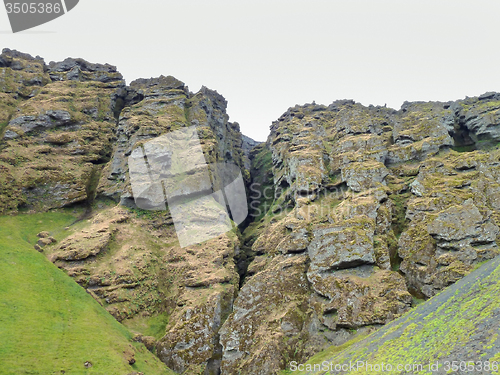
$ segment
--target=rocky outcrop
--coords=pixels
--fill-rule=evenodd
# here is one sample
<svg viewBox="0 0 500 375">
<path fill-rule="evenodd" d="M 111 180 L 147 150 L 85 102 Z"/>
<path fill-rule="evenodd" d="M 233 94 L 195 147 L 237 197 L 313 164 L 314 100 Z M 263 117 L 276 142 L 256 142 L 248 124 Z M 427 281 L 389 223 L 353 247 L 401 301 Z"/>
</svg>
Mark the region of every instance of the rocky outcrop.
<svg viewBox="0 0 500 375">
<path fill-rule="evenodd" d="M 112 94 L 125 85 L 122 76 L 112 68 L 100 72 L 99 80 L 94 80 L 95 76 L 89 75 L 81 78 L 61 76 L 54 82 L 50 76 L 51 69 L 47 67 L 42 59 L 4 49 L 2 56 L 1 79 L 0 88 L 9 98 L 5 101 L 6 107 L 0 107 L 0 118 L 5 120 L 2 145 L 0 152 L 0 167 L 5 184 L 0 189 L 0 212 L 6 212 L 25 207 L 38 210 L 64 206 L 92 200 L 102 165 L 110 159 L 115 125 Z M 55 64 L 62 75 L 67 65 Z M 75 65 L 73 69 L 90 64 L 82 60 L 78 60 L 80 65 Z M 96 70 L 101 66 L 95 65 Z"/>
<path fill-rule="evenodd" d="M 455 112 L 459 117 L 459 124 L 462 129 L 466 131 L 467 135 L 474 144 L 481 143 L 497 143 L 500 139 L 500 131 L 498 127 L 498 123 L 500 111 L 500 94 L 492 92 L 490 92 L 474 98 L 469 98 L 454 105 Z"/>
<path fill-rule="evenodd" d="M 500 254 L 497 243 L 499 234 L 498 222 L 498 196 L 499 171 L 497 159 L 498 151 L 488 154 L 475 151 L 461 154 L 451 153 L 438 158 L 432 158 L 426 161 L 420 166 L 418 175 L 409 186 L 413 193 L 408 202 L 406 216 L 409 221 L 408 229 L 403 232 L 399 240 L 399 254 L 403 260 L 401 264 L 401 271 L 405 273 L 410 288 L 417 293 L 430 297 L 467 274 L 477 265 Z"/>
<path fill-rule="evenodd" d="M 221 333 L 221 341 L 223 348 L 223 353 L 221 370 L 223 374 L 232 374 L 240 372 L 250 374 L 266 374 L 275 373 L 278 369 L 283 368 L 293 355 L 292 347 L 301 353 L 304 349 L 300 344 L 300 340 L 308 337 L 308 309 L 309 301 L 308 284 L 305 274 L 307 267 L 307 258 L 302 255 L 291 258 L 281 256 L 269 261 L 265 270 L 259 273 L 259 277 L 251 277 L 240 291 L 232 313 L 224 324 Z"/>
<path fill-rule="evenodd" d="M 251 163 L 251 153 L 253 149 L 257 146 L 263 142 L 258 142 L 244 135 L 242 135 L 242 151 L 245 157 L 244 160 L 245 162 L 245 166 L 248 171 L 250 171 L 252 166 Z"/>
<path fill-rule="evenodd" d="M 99 187 L 99 192 L 116 200 L 120 200 L 124 204 L 133 205 L 133 195 L 131 189 L 128 171 L 128 157 L 134 149 L 163 134 L 191 126 L 195 126 L 205 158 L 205 162 L 209 164 L 220 162 L 232 163 L 243 169 L 244 178 L 248 178 L 248 172 L 245 168 L 248 162 L 242 148 L 243 142 L 238 123 L 228 123 L 228 117 L 225 111 L 227 104 L 224 98 L 216 92 L 203 87 L 197 94 L 190 93 L 184 83 L 170 76 L 162 77 L 152 79 L 140 79 L 132 82 L 124 98 L 125 106 L 120 115 L 117 130 L 117 139 L 115 149 L 111 163 L 107 166 Z M 196 193 L 201 188 L 195 183 L 189 194 Z M 133 104 L 136 99 L 141 98 L 138 103 Z"/>
<path fill-rule="evenodd" d="M 498 156 L 496 131 L 500 126 L 497 116 L 497 96 L 489 95 L 452 103 L 405 103 L 399 111 L 380 107 L 365 107 L 352 101 L 337 101 L 329 106 L 307 105 L 290 108 L 272 127 L 267 144 L 256 149 L 253 165 L 261 169 L 252 173 L 257 199 L 251 203 L 262 215 L 244 231 L 244 239 L 256 257 L 249 265 L 245 281 L 235 302 L 235 309 L 223 326 L 221 340 L 224 348 L 222 364 L 223 373 L 257 374 L 264 366 L 268 373 L 277 373 L 287 361 L 296 360 L 299 364 L 308 358 L 309 350 L 316 351 L 330 344 L 339 345 L 352 337 L 352 331 L 385 324 L 408 310 L 412 303 L 411 291 L 416 298 L 428 298 L 466 275 L 482 262 L 491 259 L 498 254 L 499 229 L 498 188 Z M 280 320 L 289 315 L 300 317 L 293 325 L 279 326 L 270 311 L 281 311 Z M 295 292 L 285 292 L 287 280 L 296 280 Z M 289 295 L 300 301 L 290 312 Z M 266 177 L 272 162 L 272 188 Z M 273 193 L 270 200 L 263 195 L 264 189 Z M 466 114 L 470 111 L 483 114 L 468 118 Z M 266 163 L 266 148 L 273 154 Z M 276 286 L 265 283 L 269 279 L 276 280 Z M 286 342 L 293 342 L 293 349 L 286 346 Z M 273 300 L 274 296 L 283 296 L 283 300 Z M 294 268 L 287 263 L 302 265 Z"/>
<path fill-rule="evenodd" d="M 0 167 L 3 171 L 2 178 L 13 187 L 5 190 L 0 211 L 5 212 L 24 207 L 40 209 L 39 204 L 43 199 L 43 208 L 61 207 L 80 202 L 91 201 L 97 192 L 125 203 L 132 197 L 128 176 L 127 158 L 135 147 L 166 132 L 192 125 L 196 125 L 207 163 L 230 162 L 242 168 L 244 178 L 248 179 L 247 158 L 242 148 L 243 143 L 238 124 L 228 122 L 225 99 L 214 91 L 203 87 L 198 94 L 191 94 L 183 83 L 171 77 L 135 81 L 127 88 L 120 73 L 111 65 L 93 64 L 81 59 L 67 59 L 59 63 L 52 62 L 47 66 L 42 59 L 6 49 L 2 55 L 2 94 L 5 98 L 0 106 L 0 132 L 7 147 L 0 151 Z M 28 95 L 26 87 L 33 87 Z M 28 145 L 31 152 L 23 152 Z M 118 126 L 114 116 L 119 116 Z"/>
<path fill-rule="evenodd" d="M 93 64 L 79 58 L 77 59 L 68 58 L 61 62 L 51 62 L 48 67 L 48 72 L 52 81 L 62 81 L 66 80 L 79 81 L 96 81 L 104 83 L 122 80 L 123 78 L 119 72 L 117 72 L 116 67 L 108 64 Z"/>
<path fill-rule="evenodd" d="M 400 110 L 362 105 L 351 100 L 336 101 L 327 106 L 312 104 L 292 107 L 272 124 L 268 141 L 261 144 L 241 135 L 238 123 L 229 122 L 226 99 L 206 87 L 192 94 L 184 83 L 171 76 L 137 80 L 127 86 L 114 66 L 72 59 L 46 64 L 41 58 L 5 49 L 0 58 L 0 214 L 13 213 L 23 209 L 38 211 L 84 204 L 86 213 L 68 231 L 66 238 L 55 242 L 48 232 L 41 234 L 36 248 L 71 276 L 116 319 L 131 328 L 161 360 L 178 373 L 233 374 L 276 374 L 292 360 L 302 362 L 329 345 L 342 345 L 351 338 L 376 329 L 410 310 L 416 298 L 430 298 L 499 253 L 500 219 L 500 94 L 490 93 L 454 102 L 404 103 Z M 237 230 L 223 214 L 223 200 L 196 200 L 220 191 L 224 184 L 220 167 L 231 163 L 241 173 L 248 195 L 249 216 Z M 167 137 L 193 129 L 180 152 L 185 164 L 177 166 L 171 147 L 177 139 Z M 174 202 L 191 202 L 186 213 L 200 218 L 192 227 L 174 218 L 178 215 Z M 204 239 L 202 227 L 212 234 L 199 244 L 181 244 L 180 235 Z"/>
<path fill-rule="evenodd" d="M 254 143 L 250 138 L 243 141 L 238 124 L 229 122 L 225 99 L 216 92 L 204 87 L 196 94 L 191 93 L 183 83 L 170 76 L 137 80 L 126 86 L 120 73 L 110 64 L 93 64 L 79 58 L 45 64 L 44 59 L 5 49 L 0 58 L 0 134 L 2 138 L 0 150 L 0 212 L 5 213 L 25 208 L 37 211 L 83 203 L 90 206 L 95 198 L 108 197 L 133 208 L 130 212 L 121 207 L 109 208 L 99 203 L 96 215 L 89 212 L 82 228 L 57 244 L 49 243 L 39 247 L 57 266 L 65 270 L 118 320 L 135 328 L 137 320 L 162 319 L 170 321 L 155 346 L 161 359 L 179 372 L 205 368 L 208 373 L 217 373 L 222 355 L 218 330 L 231 310 L 239 279 L 233 261 L 240 242 L 232 233 L 216 236 L 200 246 L 182 248 L 178 245 L 172 218 L 167 210 L 142 217 L 142 211 L 136 209 L 129 177 L 128 158 L 133 150 L 162 135 L 186 127 L 195 126 L 204 157 L 203 164 L 218 165 L 229 162 L 240 168 L 244 179 L 248 179 L 248 155 Z M 185 196 L 219 188 L 220 182 L 211 176 L 204 191 L 190 174 L 182 186 Z"/>
<path fill-rule="evenodd" d="M 402 276 L 391 270 L 389 245 L 386 238 L 394 239 L 391 223 L 391 207 L 386 194 L 382 191 L 373 189 L 361 195 L 342 197 L 340 191 L 318 197 L 313 201 L 300 206 L 302 197 L 294 209 L 272 215 L 273 206 L 263 220 L 273 219 L 259 230 L 250 225 L 251 234 L 257 229 L 252 249 L 257 256 L 249 266 L 247 277 L 235 302 L 235 308 L 222 328 L 221 341 L 224 348 L 221 373 L 259 373 L 260 369 L 266 368 L 265 373 L 276 373 L 292 360 L 302 361 L 315 352 L 331 344 L 341 345 L 356 332 L 388 322 L 409 309 L 412 300 Z"/>
<path fill-rule="evenodd" d="M 500 280 L 500 258 L 496 258 L 448 288 L 438 295 L 418 306 L 413 310 L 369 336 L 358 341 L 354 340 L 341 348 L 331 347 L 308 361 L 309 368 L 302 367 L 297 372 L 297 362 L 289 367 L 296 374 L 313 374 L 325 363 L 330 363 L 338 369 L 334 373 L 345 374 L 394 372 L 399 373 L 424 373 L 428 371 L 439 374 L 467 372 L 459 369 L 459 363 L 452 363 L 458 358 L 471 366 L 467 369 L 474 374 L 487 374 L 496 371 L 500 357 L 500 343 L 497 335 L 493 334 L 498 326 L 500 317 L 498 313 L 500 307 L 498 299 L 493 297 L 499 292 Z"/>
<path fill-rule="evenodd" d="M 181 248 L 175 238 L 176 234 L 170 218 L 161 211 L 144 217 L 141 212 L 117 206 L 105 209 L 85 222 L 82 230 L 76 231 L 58 244 L 44 247 L 44 252 L 59 268 L 63 269 L 83 287 L 115 318 L 138 333 L 142 333 L 144 324 L 150 319 L 163 327 L 153 343 L 148 344 L 165 364 L 178 372 L 206 371 L 210 374 L 217 374 L 222 354 L 219 339 L 219 329 L 231 310 L 239 280 L 234 263 L 235 251 L 239 245 L 237 237 L 231 233 L 225 234 L 198 245 Z"/>
</svg>

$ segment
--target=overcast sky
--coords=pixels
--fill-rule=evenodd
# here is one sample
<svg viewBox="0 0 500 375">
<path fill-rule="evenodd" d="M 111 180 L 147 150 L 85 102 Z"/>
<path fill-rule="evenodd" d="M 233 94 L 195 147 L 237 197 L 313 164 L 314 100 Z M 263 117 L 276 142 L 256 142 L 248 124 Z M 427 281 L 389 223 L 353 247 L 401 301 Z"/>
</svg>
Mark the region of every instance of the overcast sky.
<svg viewBox="0 0 500 375">
<path fill-rule="evenodd" d="M 186 83 L 194 93 L 204 85 L 221 93 L 227 99 L 229 120 L 239 122 L 243 133 L 257 140 L 266 140 L 272 122 L 291 106 L 312 102 L 328 104 L 337 99 L 353 99 L 365 105 L 386 105 L 398 109 L 405 100 L 450 100 L 479 95 L 487 91 L 500 91 L 500 1 L 496 0 L 324 0 L 251 1 L 229 0 L 82 0 L 67 15 L 28 31 L 12 34 L 5 9 L 0 9 L 0 47 L 15 49 L 45 58 L 46 62 L 62 60 L 67 57 L 80 57 L 89 61 L 116 65 L 128 83 L 137 78 L 172 75 Z"/>
</svg>

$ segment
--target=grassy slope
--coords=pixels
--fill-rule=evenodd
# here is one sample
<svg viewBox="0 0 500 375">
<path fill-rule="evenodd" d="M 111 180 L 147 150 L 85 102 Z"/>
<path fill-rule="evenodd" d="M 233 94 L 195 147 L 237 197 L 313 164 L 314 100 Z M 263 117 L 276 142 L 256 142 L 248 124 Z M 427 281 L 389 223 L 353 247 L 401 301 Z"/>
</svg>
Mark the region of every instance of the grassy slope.
<svg viewBox="0 0 500 375">
<path fill-rule="evenodd" d="M 307 363 L 313 365 L 326 361 L 335 364 L 363 361 L 373 365 L 379 364 L 426 364 L 439 362 L 441 366 L 439 372 L 430 372 L 428 368 L 421 371 L 400 372 L 396 371 L 382 373 L 389 374 L 412 373 L 410 374 L 457 373 L 445 371 L 443 364 L 447 361 L 495 361 L 500 362 L 500 340 L 498 336 L 500 332 L 500 257 L 497 257 L 428 301 L 359 342 L 352 342 L 341 348 L 332 347 L 316 355 Z M 347 373 L 364 374 L 378 374 L 382 372 L 361 370 Z M 487 374 L 499 374 L 499 371 L 476 371 L 462 373 Z M 304 373 L 315 374 L 329 374 L 323 371 L 313 371 Z M 287 371 L 283 374 L 301 374 L 305 372 L 296 372 Z M 344 372 L 332 372 L 332 374 L 344 374 Z"/>
<path fill-rule="evenodd" d="M 63 228 L 75 219 L 71 215 L 59 213 L 34 214 L 0 218 L 0 374 L 126 374 L 136 371 L 140 371 L 146 374 L 172 374 L 169 370 L 141 344 L 130 342 L 131 333 L 104 310 L 98 303 L 70 278 L 50 263 L 43 255 L 34 250 L 33 245 L 37 240 L 36 233 L 45 230 L 49 231 L 58 239 L 64 237 Z M 136 363 L 132 366 L 128 364 L 125 353 L 135 353 Z M 88 369 L 84 367 L 85 361 L 89 361 L 94 365 Z"/>
</svg>

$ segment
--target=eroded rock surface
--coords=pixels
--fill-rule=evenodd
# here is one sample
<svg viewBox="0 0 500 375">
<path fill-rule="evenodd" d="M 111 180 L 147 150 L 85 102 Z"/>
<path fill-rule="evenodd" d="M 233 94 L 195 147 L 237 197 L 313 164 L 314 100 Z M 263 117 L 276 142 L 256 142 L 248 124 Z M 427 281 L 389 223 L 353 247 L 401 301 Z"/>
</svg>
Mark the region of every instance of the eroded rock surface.
<svg viewBox="0 0 500 375">
<path fill-rule="evenodd" d="M 465 154 L 450 153 L 439 158 L 431 158 L 420 166 L 418 175 L 410 185 L 412 196 L 409 200 L 406 216 L 409 221 L 408 229 L 402 233 L 399 242 L 399 254 L 402 258 L 401 269 L 406 275 L 410 288 L 417 292 L 429 297 L 466 275 L 479 263 L 491 259 L 500 253 L 498 246 L 499 227 L 498 227 L 499 171 L 496 151 L 489 155 L 477 151 Z"/>
<path fill-rule="evenodd" d="M 112 315 L 137 334 L 136 338 L 176 372 L 188 374 L 278 374 L 292 359 L 300 363 L 329 345 L 341 345 L 357 334 L 374 330 L 408 311 L 416 298 L 430 298 L 499 253 L 500 219 L 500 94 L 492 93 L 453 102 L 404 103 L 400 110 L 362 105 L 351 100 L 336 101 L 327 106 L 311 104 L 291 108 L 273 123 L 267 143 L 257 143 L 241 135 L 238 123 L 228 121 L 226 100 L 217 92 L 204 87 L 197 93 L 191 93 L 182 81 L 170 76 L 137 80 L 127 86 L 115 66 L 72 59 L 46 64 L 42 58 L 6 49 L 0 56 L 0 214 L 28 209 L 34 212 L 83 204 L 87 208 L 61 241 L 55 242 L 50 233 L 41 232 L 35 248 L 68 273 Z M 128 159 L 135 150 L 147 147 L 162 151 L 156 141 L 165 134 L 195 126 L 203 156 L 173 195 L 178 199 L 191 199 L 222 188 L 206 164 L 231 163 L 240 169 L 247 188 L 250 218 L 238 229 L 181 248 L 174 225 L 175 209 L 167 210 L 162 189 L 150 188 L 157 210 L 138 209 L 130 181 Z M 220 202 L 213 207 L 201 203 L 191 210 L 210 231 L 218 229 L 208 211 L 221 212 Z M 171 167 L 170 153 L 161 151 L 159 157 Z M 183 156 L 194 158 L 188 147 Z M 200 236 L 199 227 L 190 236 Z"/>
<path fill-rule="evenodd" d="M 99 81 L 94 75 L 81 72 L 83 76 L 75 80 L 63 74 L 67 66 L 58 66 L 57 70 L 61 73 L 55 81 L 43 59 L 5 49 L 2 54 L 0 68 L 0 87 L 3 95 L 0 106 L 0 136 L 4 145 L 0 151 L 0 166 L 2 183 L 0 189 L 0 212 L 6 212 L 25 207 L 38 210 L 59 207 L 92 200 L 102 166 L 110 159 L 115 126 L 113 93 L 125 85 L 122 76 L 112 67 L 99 73 Z M 80 59 L 72 69 L 79 72 L 82 66 L 92 65 Z"/>
<path fill-rule="evenodd" d="M 224 98 L 215 91 L 203 87 L 197 94 L 190 93 L 184 83 L 170 76 L 153 79 L 140 79 L 132 82 L 124 99 L 133 101 L 121 112 L 117 128 L 117 139 L 112 161 L 107 167 L 103 175 L 99 188 L 100 193 L 126 204 L 133 204 L 126 201 L 134 198 L 131 191 L 128 170 L 128 158 L 134 149 L 141 146 L 163 134 L 181 129 L 190 126 L 196 126 L 197 135 L 204 153 L 205 163 L 225 162 L 234 164 L 241 167 L 245 178 L 247 178 L 246 166 L 249 160 L 243 151 L 243 141 L 238 124 L 229 122 L 226 112 L 227 103 Z M 184 186 L 187 196 L 210 188 L 210 186 L 200 186 L 198 177 L 190 184 L 187 180 Z M 133 104 L 137 97 L 141 99 L 138 103 Z"/>
<path fill-rule="evenodd" d="M 469 273 L 479 264 L 498 255 L 499 236 L 499 170 L 497 94 L 488 94 L 481 97 L 446 103 L 405 103 L 399 111 L 380 107 L 365 107 L 352 101 L 336 101 L 329 106 L 307 105 L 291 108 L 273 124 L 267 145 L 255 148 L 253 179 L 261 188 L 261 199 L 252 202 L 256 219 L 244 232 L 244 240 L 255 258 L 248 266 L 245 282 L 235 302 L 235 309 L 222 328 L 223 357 L 222 373 L 257 374 L 264 365 L 269 373 L 278 373 L 285 361 L 296 360 L 299 364 L 307 359 L 310 351 L 317 351 L 330 344 L 338 345 L 352 337 L 352 331 L 379 327 L 406 312 L 412 304 L 412 297 L 428 298 Z M 294 307 L 293 315 L 301 318 L 293 324 L 280 326 L 270 318 L 272 311 L 288 312 L 287 296 L 294 295 L 283 291 L 287 279 L 296 280 L 300 303 Z M 275 288 L 264 281 L 280 279 L 278 292 L 270 297 L 268 290 Z M 302 268 L 292 267 L 278 271 L 277 264 L 301 264 Z M 250 332 L 256 337 L 266 336 L 266 352 L 260 338 L 253 343 Z M 273 193 L 272 199 L 264 199 L 264 189 Z M 272 170 L 272 190 L 266 176 Z M 286 346 L 285 342 L 293 342 L 293 349 Z M 299 282 L 305 274 L 307 284 Z M 269 149 L 272 157 L 267 161 Z"/>
</svg>

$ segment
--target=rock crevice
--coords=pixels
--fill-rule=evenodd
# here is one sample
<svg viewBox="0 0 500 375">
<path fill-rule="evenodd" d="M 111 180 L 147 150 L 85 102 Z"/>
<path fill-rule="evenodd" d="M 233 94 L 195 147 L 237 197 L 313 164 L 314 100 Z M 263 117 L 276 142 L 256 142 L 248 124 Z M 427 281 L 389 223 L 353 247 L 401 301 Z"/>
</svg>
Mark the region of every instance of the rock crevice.
<svg viewBox="0 0 500 375">
<path fill-rule="evenodd" d="M 329 345 L 341 345 L 356 335 L 371 331 L 405 313 L 416 303 L 412 295 L 428 299 L 500 253 L 500 94 L 492 93 L 453 102 L 405 102 L 400 110 L 362 105 L 351 100 L 338 100 L 329 105 L 306 104 L 288 109 L 272 126 L 266 143 L 258 143 L 242 135 L 238 123 L 229 121 L 226 100 L 218 93 L 205 87 L 193 94 L 182 81 L 170 76 L 137 80 L 127 86 L 115 66 L 72 59 L 45 64 L 44 59 L 5 49 L 0 56 L 0 213 L 6 214 L 25 209 L 37 212 L 87 204 L 89 211 L 63 241 L 44 240 L 37 248 L 84 287 L 112 316 L 137 332 L 136 341 L 142 342 L 177 373 L 234 374 L 276 374 L 292 360 L 302 362 Z M 247 193 L 249 216 L 238 228 L 198 244 L 180 247 L 172 212 L 164 203 L 164 192 L 151 187 L 151 209 L 159 196 L 163 210 L 146 210 L 130 185 L 129 158 L 136 150 L 159 147 L 156 141 L 166 134 L 195 126 L 204 164 L 196 164 L 174 195 L 177 200 L 198 197 L 221 188 L 215 169 L 201 167 L 234 164 L 241 172 Z M 218 207 L 199 204 L 192 210 L 207 222 Z M 171 167 L 172 157 L 165 151 L 160 158 Z M 195 154 L 183 149 L 189 159 Z"/>
</svg>

